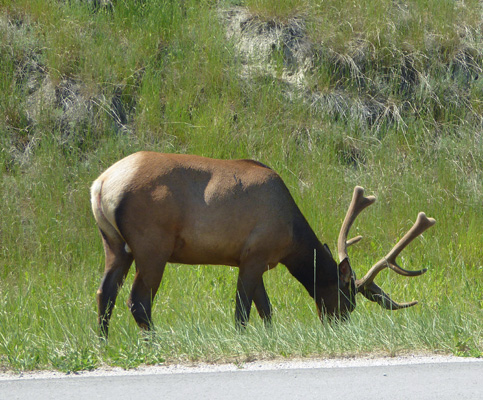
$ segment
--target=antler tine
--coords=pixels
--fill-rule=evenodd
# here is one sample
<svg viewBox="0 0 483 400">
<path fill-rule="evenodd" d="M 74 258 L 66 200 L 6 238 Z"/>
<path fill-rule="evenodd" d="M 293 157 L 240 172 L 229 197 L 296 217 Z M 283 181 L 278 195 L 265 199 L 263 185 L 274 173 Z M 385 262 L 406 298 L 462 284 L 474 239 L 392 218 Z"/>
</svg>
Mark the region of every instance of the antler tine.
<svg viewBox="0 0 483 400">
<path fill-rule="evenodd" d="M 411 229 L 406 234 L 393 248 L 387 255 L 375 264 L 367 273 L 364 277 L 356 281 L 356 286 L 362 293 L 364 289 L 368 289 L 379 272 L 386 268 L 389 268 L 399 274 L 405 276 L 417 276 L 425 273 L 428 269 L 424 269 L 416 271 L 411 271 L 401 268 L 396 262 L 396 258 L 405 247 L 414 239 L 436 223 L 435 219 L 429 218 L 422 212 L 420 212 L 416 221 Z"/>
<path fill-rule="evenodd" d="M 391 299 L 389 295 L 384 292 L 380 287 L 373 282 L 364 287 L 360 290 L 363 295 L 370 300 L 378 303 L 382 307 L 386 309 L 392 310 L 396 310 L 413 306 L 419 303 L 418 301 L 414 301 L 406 303 L 399 303 Z"/>
<path fill-rule="evenodd" d="M 338 248 L 339 260 L 341 261 L 348 257 L 347 247 L 357 242 L 362 239 L 362 236 L 358 236 L 348 241 L 347 238 L 349 231 L 358 214 L 367 207 L 375 202 L 375 197 L 373 196 L 364 197 L 364 189 L 359 186 L 355 186 L 352 199 L 341 228 L 338 239 Z"/>
</svg>

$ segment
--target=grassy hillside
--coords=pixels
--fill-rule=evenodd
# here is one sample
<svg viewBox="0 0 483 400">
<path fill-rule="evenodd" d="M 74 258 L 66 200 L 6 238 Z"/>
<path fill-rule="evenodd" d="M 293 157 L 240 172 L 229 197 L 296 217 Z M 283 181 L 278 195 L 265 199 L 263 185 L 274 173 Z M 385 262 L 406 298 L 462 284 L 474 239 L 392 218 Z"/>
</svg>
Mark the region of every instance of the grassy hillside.
<svg viewBox="0 0 483 400">
<path fill-rule="evenodd" d="M 262 0 L 230 1 L 88 0 L 0 0 L 0 370 L 27 370 L 45 368 L 69 371 L 116 364 L 125 367 L 164 362 L 246 360 L 266 358 L 441 352 L 473 357 L 483 355 L 483 70 L 482 9 L 479 1 L 379 0 L 368 1 Z M 409 269 L 430 268 L 427 274 L 412 280 L 383 271 L 376 281 L 397 300 L 421 300 L 415 308 L 390 313 L 360 297 L 350 324 L 331 325 L 318 321 L 313 301 L 282 265 L 264 275 L 265 283 L 275 310 L 274 326 L 268 331 L 254 312 L 246 335 L 235 332 L 233 318 L 237 269 L 224 267 L 168 265 L 153 311 L 156 332 L 145 341 L 125 305 L 133 275 L 132 270 L 118 298 L 108 344 L 101 344 L 97 337 L 95 294 L 103 271 L 103 247 L 90 210 L 89 189 L 91 182 L 114 161 L 140 149 L 228 158 L 255 158 L 279 172 L 320 239 L 335 252 L 337 235 L 355 185 L 361 185 L 379 201 L 361 216 L 352 230 L 365 238 L 350 250 L 352 265 L 361 277 L 411 226 L 420 210 L 437 219 L 437 224 L 402 253 L 401 265 Z"/>
</svg>

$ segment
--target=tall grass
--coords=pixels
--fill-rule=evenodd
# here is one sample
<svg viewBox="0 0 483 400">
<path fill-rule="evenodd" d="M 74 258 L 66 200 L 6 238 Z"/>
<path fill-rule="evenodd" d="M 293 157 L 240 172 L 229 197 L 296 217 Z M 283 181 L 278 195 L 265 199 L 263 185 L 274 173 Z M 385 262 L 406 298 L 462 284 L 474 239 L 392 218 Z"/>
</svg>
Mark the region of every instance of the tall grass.
<svg viewBox="0 0 483 400">
<path fill-rule="evenodd" d="M 429 2 L 331 2 L 274 2 L 150 1 L 141 2 L 119 1 L 95 11 L 87 1 L 0 1 L 0 194 L 0 369 L 12 370 L 53 369 L 72 371 L 111 365 L 134 367 L 141 364 L 206 360 L 212 362 L 289 357 L 329 357 L 374 353 L 393 356 L 404 353 L 450 353 L 465 356 L 481 356 L 483 349 L 483 208 L 483 150 L 481 126 L 481 61 L 476 12 L 479 3 Z M 198 154 L 223 158 L 255 158 L 278 170 L 320 239 L 335 251 L 338 230 L 356 183 L 377 196 L 378 202 L 359 217 L 352 233 L 364 235 L 364 241 L 350 249 L 353 266 L 359 277 L 408 230 L 420 210 L 437 219 L 437 225 L 405 249 L 400 263 L 408 269 L 430 268 L 427 274 L 410 280 L 384 271 L 376 281 L 397 300 L 420 300 L 418 307 L 391 313 L 361 298 L 349 324 L 332 325 L 318 321 L 314 303 L 282 265 L 264 276 L 275 311 L 273 328 L 266 330 L 254 311 L 246 334 L 234 330 L 234 298 L 237 269 L 225 267 L 169 265 L 152 311 L 156 330 L 146 341 L 125 306 L 134 273 L 130 274 L 115 307 L 109 343 L 103 344 L 97 338 L 95 293 L 103 270 L 103 248 L 90 211 L 89 185 L 104 168 L 126 155 L 141 149 Z M 265 20 L 288 25 L 293 16 L 303 20 L 314 47 L 315 62 L 307 77 L 309 93 L 343 93 L 346 99 L 371 98 L 383 99 L 389 117 L 367 123 L 358 118 L 357 101 L 343 119 L 331 110 L 309 105 L 305 96 L 294 96 L 284 81 L 269 74 L 240 79 L 243 64 L 232 41 L 227 40 L 218 9 L 235 4 L 247 6 Z M 48 79 L 55 87 L 75 90 L 90 114 L 86 118 L 65 122 L 62 116 L 68 106 L 45 98 L 38 107 L 31 100 Z M 121 122 L 113 97 L 122 102 L 125 118 Z"/>
</svg>

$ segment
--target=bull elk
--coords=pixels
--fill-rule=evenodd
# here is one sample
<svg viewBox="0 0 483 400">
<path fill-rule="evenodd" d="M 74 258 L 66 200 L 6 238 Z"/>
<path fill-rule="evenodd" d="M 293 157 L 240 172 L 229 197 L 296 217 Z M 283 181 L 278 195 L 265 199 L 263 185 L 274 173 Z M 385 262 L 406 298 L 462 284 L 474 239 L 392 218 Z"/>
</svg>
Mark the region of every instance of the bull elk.
<svg viewBox="0 0 483 400">
<path fill-rule="evenodd" d="M 267 166 L 252 160 L 219 160 L 190 155 L 163 154 L 151 152 L 138 152 L 119 161 L 106 170 L 91 186 L 91 200 L 94 216 L 101 233 L 105 252 L 105 272 L 97 294 L 99 326 L 102 334 L 107 337 L 109 322 L 118 292 L 134 259 L 136 263 L 136 272 L 128 305 L 138 325 L 146 330 L 151 327 L 151 305 L 160 284 L 166 263 L 229 265 L 239 267 L 236 295 L 235 321 L 239 328 L 247 325 L 253 300 L 262 320 L 271 321 L 272 309 L 262 278 L 264 272 L 282 262 L 315 300 L 319 317 L 346 318 L 354 309 L 358 292 L 387 309 L 398 309 L 413 306 L 418 302 L 396 303 L 373 281 L 380 271 L 387 267 L 404 276 L 422 275 L 426 270 L 408 271 L 397 265 L 396 257 L 415 238 L 434 224 L 435 220 L 420 212 L 415 224 L 387 255 L 374 265 L 362 279 L 357 279 L 349 263 L 347 248 L 362 238 L 347 239 L 350 228 L 360 212 L 375 201 L 374 196 L 364 197 L 364 188 L 356 187 L 338 238 L 339 265 L 334 259 L 327 245 L 320 242 L 299 209 L 279 175 Z"/>
</svg>

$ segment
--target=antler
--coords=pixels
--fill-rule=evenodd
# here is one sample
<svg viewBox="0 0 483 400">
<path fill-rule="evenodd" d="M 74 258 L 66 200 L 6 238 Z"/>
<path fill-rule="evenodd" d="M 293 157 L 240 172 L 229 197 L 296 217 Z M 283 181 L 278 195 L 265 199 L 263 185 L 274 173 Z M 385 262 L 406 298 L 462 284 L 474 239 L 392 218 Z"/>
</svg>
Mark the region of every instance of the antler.
<svg viewBox="0 0 483 400">
<path fill-rule="evenodd" d="M 387 255 L 375 264 L 367 273 L 364 277 L 356 281 L 356 287 L 366 286 L 373 282 L 373 281 L 379 272 L 386 268 L 390 268 L 397 273 L 404 276 L 417 276 L 424 273 L 428 270 L 424 269 L 416 271 L 409 271 L 402 268 L 396 263 L 396 258 L 400 253 L 410 242 L 429 228 L 434 225 L 436 221 L 432 218 L 427 217 L 424 212 L 420 212 L 418 216 L 417 220 L 411 229 L 406 234 L 393 248 Z"/>
<path fill-rule="evenodd" d="M 418 303 L 417 301 L 406 303 L 399 303 L 394 301 L 377 285 L 373 282 L 375 278 L 383 269 L 388 268 L 403 276 L 416 276 L 424 274 L 428 269 L 413 271 L 405 270 L 396 263 L 396 259 L 403 249 L 413 240 L 437 222 L 433 218 L 429 218 L 421 211 L 414 225 L 398 243 L 393 248 L 389 253 L 372 267 L 363 278 L 355 281 L 356 290 L 361 293 L 370 300 L 376 302 L 385 308 L 393 310 L 410 307 Z M 361 240 L 363 236 L 358 236 L 347 241 L 348 232 L 359 213 L 367 207 L 375 202 L 375 196 L 364 197 L 364 190 L 361 186 L 356 186 L 353 193 L 353 197 L 340 231 L 338 241 L 338 248 L 339 260 L 341 261 L 348 257 L 347 247 Z"/>
<path fill-rule="evenodd" d="M 435 219 L 429 218 L 422 212 L 420 212 L 416 221 L 412 228 L 406 234 L 393 248 L 387 255 L 375 264 L 367 273 L 364 277 L 355 282 L 357 290 L 369 299 L 377 302 L 385 308 L 392 309 L 406 308 L 417 304 L 417 301 L 406 303 L 398 303 L 394 301 L 373 282 L 375 278 L 383 269 L 388 268 L 403 276 L 416 276 L 421 275 L 427 271 L 427 268 L 421 270 L 413 271 L 406 270 L 400 267 L 396 262 L 396 258 L 405 247 L 414 239 L 436 223 Z"/>
<path fill-rule="evenodd" d="M 338 239 L 338 248 L 339 260 L 341 261 L 348 257 L 347 247 L 357 242 L 362 239 L 362 236 L 358 236 L 349 240 L 347 240 L 348 233 L 354 221 L 361 211 L 375 202 L 375 197 L 373 196 L 364 197 L 364 190 L 361 186 L 356 186 L 353 193 L 353 197 L 347 212 L 340 231 Z"/>
<path fill-rule="evenodd" d="M 374 302 L 377 302 L 382 307 L 386 309 L 392 310 L 396 310 L 413 306 L 419 303 L 415 301 L 407 303 L 398 303 L 391 299 L 389 295 L 384 292 L 379 286 L 372 282 L 366 286 L 358 288 L 358 292 L 362 293 L 366 298 Z"/>
</svg>

